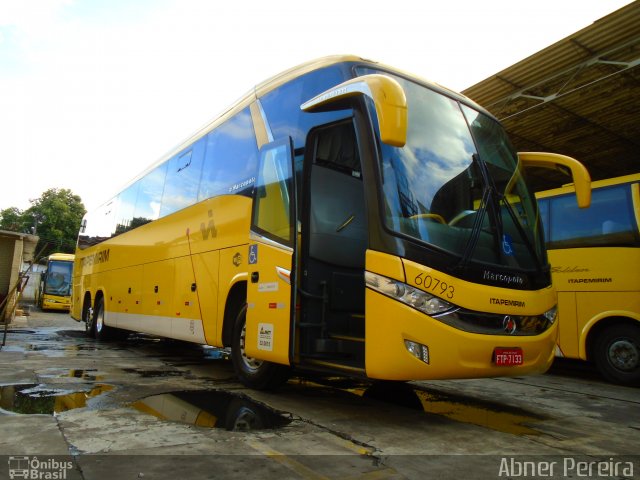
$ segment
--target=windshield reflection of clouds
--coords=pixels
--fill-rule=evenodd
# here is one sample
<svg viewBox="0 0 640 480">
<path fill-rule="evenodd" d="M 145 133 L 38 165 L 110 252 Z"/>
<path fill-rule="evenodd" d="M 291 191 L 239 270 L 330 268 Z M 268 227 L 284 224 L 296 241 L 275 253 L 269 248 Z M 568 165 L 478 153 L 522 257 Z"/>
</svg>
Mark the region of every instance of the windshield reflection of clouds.
<svg viewBox="0 0 640 480">
<path fill-rule="evenodd" d="M 434 196 L 443 185 L 469 167 L 475 149 L 463 116 L 456 102 L 448 98 L 409 82 L 402 81 L 409 100 L 409 127 L 406 147 L 402 149 L 395 149 L 391 155 L 385 155 L 386 160 L 383 167 L 386 192 L 390 194 L 400 186 L 402 191 L 391 195 L 387 195 L 388 200 L 394 197 L 395 208 L 400 207 L 398 201 L 402 203 L 403 210 L 412 214 L 424 213 L 424 208 L 429 209 Z"/>
<path fill-rule="evenodd" d="M 469 257 L 476 261 L 500 265 L 506 262 L 525 268 L 532 268 L 537 258 L 542 259 L 541 242 L 532 231 L 537 222 L 535 206 L 521 177 L 513 177 L 517 171 L 517 158 L 501 125 L 493 119 L 440 93 L 402 78 L 398 78 L 406 93 L 409 113 L 406 146 L 399 148 L 382 145 L 382 175 L 387 211 L 386 222 L 394 230 L 429 243 L 456 255 L 463 255 L 473 232 L 477 233 Z M 486 216 L 482 201 L 489 185 L 495 185 L 496 191 L 491 199 L 492 209 Z M 481 170 L 474 160 L 475 154 L 492 180 L 487 183 L 481 176 Z M 506 207 L 500 194 L 506 194 L 519 208 Z"/>
</svg>

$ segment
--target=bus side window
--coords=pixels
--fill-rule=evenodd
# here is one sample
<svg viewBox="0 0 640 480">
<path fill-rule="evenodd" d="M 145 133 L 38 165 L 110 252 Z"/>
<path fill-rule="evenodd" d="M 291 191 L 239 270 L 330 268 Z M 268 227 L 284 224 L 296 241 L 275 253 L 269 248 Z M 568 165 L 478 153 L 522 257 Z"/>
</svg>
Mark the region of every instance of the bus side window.
<svg viewBox="0 0 640 480">
<path fill-rule="evenodd" d="M 547 244 L 550 238 L 549 212 L 550 204 L 549 199 L 538 199 L 538 208 L 543 229 L 544 233 L 544 239 Z"/>
<path fill-rule="evenodd" d="M 206 138 L 206 150 L 202 175 L 198 195 L 198 200 L 202 200 L 219 195 L 230 194 L 237 194 L 250 196 L 255 181 L 258 159 L 258 149 L 249 108 L 246 108 L 208 134 Z"/>
<path fill-rule="evenodd" d="M 344 110 L 316 113 L 308 113 L 301 110 L 300 105 L 327 89 L 339 84 L 350 77 L 350 73 L 343 70 L 344 67 L 336 66 L 330 66 L 301 76 L 282 86 L 270 92 L 260 99 L 268 120 L 274 139 L 285 138 L 292 135 L 295 149 L 304 147 L 307 135 L 311 128 L 317 125 L 324 124 L 350 116 L 351 110 Z"/>
<path fill-rule="evenodd" d="M 78 238 L 78 248 L 84 249 L 108 239 L 114 235 L 117 202 L 115 198 L 101 206 L 95 211 L 87 213 L 83 221 L 82 230 Z"/>
<path fill-rule="evenodd" d="M 638 245 L 640 241 L 635 224 L 635 218 L 632 201 L 628 184 L 614 186 L 595 189 L 592 193 L 591 207 L 584 209 L 578 208 L 573 194 L 550 198 L 550 233 L 549 248 L 575 248 L 610 245 L 611 246 Z"/>
<path fill-rule="evenodd" d="M 164 162 L 146 175 L 141 179 L 132 221 L 131 222 L 130 228 L 134 228 L 159 218 L 163 190 L 167 172 L 168 162 Z"/>
<path fill-rule="evenodd" d="M 171 159 L 169 163 L 166 180 L 162 197 L 162 203 L 160 211 L 161 217 L 182 209 L 197 202 L 198 187 L 202 170 L 202 166 L 204 153 L 204 139 L 199 139 L 192 147 L 180 153 Z"/>
<path fill-rule="evenodd" d="M 133 221 L 136 202 L 140 185 L 140 181 L 138 181 L 125 190 L 119 194 L 116 204 L 116 216 L 117 220 L 115 228 L 115 234 L 118 235 L 127 231 L 133 228 L 135 223 Z"/>
</svg>

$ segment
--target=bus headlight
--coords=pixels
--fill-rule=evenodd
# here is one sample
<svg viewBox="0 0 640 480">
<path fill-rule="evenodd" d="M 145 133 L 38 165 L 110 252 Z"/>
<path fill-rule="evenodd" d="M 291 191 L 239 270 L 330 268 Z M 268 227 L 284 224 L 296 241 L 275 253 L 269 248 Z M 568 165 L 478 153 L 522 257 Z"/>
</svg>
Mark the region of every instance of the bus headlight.
<svg viewBox="0 0 640 480">
<path fill-rule="evenodd" d="M 557 305 L 556 305 L 542 315 L 552 324 L 554 323 L 557 317 Z"/>
<path fill-rule="evenodd" d="M 435 296 L 401 282 L 367 271 L 365 274 L 365 285 L 376 291 L 401 302 L 411 307 L 429 315 L 434 315 L 442 313 L 456 307 L 455 306 Z"/>
</svg>

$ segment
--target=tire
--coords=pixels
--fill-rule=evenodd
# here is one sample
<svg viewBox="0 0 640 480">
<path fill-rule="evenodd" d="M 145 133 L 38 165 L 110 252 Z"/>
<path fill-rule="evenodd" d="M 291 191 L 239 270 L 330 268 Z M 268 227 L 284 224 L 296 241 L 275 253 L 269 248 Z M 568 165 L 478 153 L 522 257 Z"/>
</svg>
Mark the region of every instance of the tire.
<svg viewBox="0 0 640 480">
<path fill-rule="evenodd" d="M 104 316 L 105 310 L 103 297 L 99 297 L 96 301 L 96 305 L 92 317 L 92 326 L 94 330 L 94 334 L 96 339 L 101 341 L 114 340 L 123 338 L 126 332 L 120 329 L 108 326 L 104 322 Z"/>
<path fill-rule="evenodd" d="M 246 313 L 247 307 L 245 303 L 237 314 L 234 324 L 232 343 L 232 360 L 236 374 L 241 383 L 250 388 L 258 390 L 273 390 L 285 383 L 288 379 L 290 374 L 290 368 L 285 366 L 266 361 L 259 360 L 246 356 L 244 346 L 246 327 Z"/>
<path fill-rule="evenodd" d="M 640 325 L 626 324 L 619 324 L 608 327 L 601 332 L 595 342 L 594 359 L 596 366 L 604 378 L 613 383 L 631 386 L 640 385 Z"/>
<path fill-rule="evenodd" d="M 85 329 L 86 335 L 90 338 L 95 338 L 95 327 L 93 311 L 91 304 L 90 300 L 87 304 L 86 300 L 83 305 L 82 318 L 85 324 Z"/>
<path fill-rule="evenodd" d="M 227 408 L 225 423 L 226 430 L 231 431 L 240 431 L 245 432 L 264 429 L 266 426 L 263 418 L 253 402 L 249 402 L 241 398 L 237 398 L 232 400 Z"/>
</svg>

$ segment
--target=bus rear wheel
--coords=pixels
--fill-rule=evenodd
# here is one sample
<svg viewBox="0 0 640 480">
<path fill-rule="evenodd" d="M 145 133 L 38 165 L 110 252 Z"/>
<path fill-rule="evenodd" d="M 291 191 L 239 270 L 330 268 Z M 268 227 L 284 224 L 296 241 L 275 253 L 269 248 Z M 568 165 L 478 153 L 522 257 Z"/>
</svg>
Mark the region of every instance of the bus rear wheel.
<svg viewBox="0 0 640 480">
<path fill-rule="evenodd" d="M 247 356 L 245 348 L 246 328 L 246 313 L 247 307 L 245 303 L 240 310 L 236 318 L 234 325 L 232 341 L 232 360 L 236 374 L 241 382 L 247 387 L 259 390 L 272 390 L 282 385 L 288 380 L 290 373 L 290 368 L 285 366 Z"/>
<path fill-rule="evenodd" d="M 94 310 L 92 309 L 90 301 L 88 302 L 84 302 L 82 314 L 82 319 L 85 324 L 86 335 L 91 338 L 95 338 L 95 329 L 94 316 L 93 314 Z"/>
<path fill-rule="evenodd" d="M 640 326 L 629 324 L 619 324 L 607 328 L 601 332 L 595 344 L 594 360 L 599 371 L 610 382 L 631 386 L 640 385 Z"/>
<path fill-rule="evenodd" d="M 94 330 L 94 335 L 97 340 L 112 340 L 122 338 L 126 332 L 120 329 L 108 326 L 104 323 L 105 311 L 103 297 L 99 297 L 96 301 L 96 305 L 93 313 L 92 326 Z"/>
</svg>

